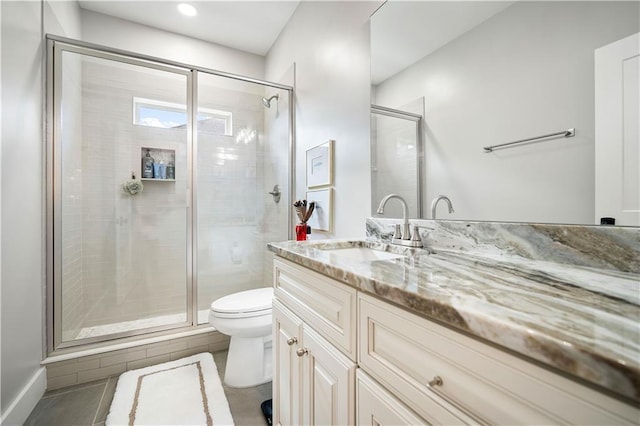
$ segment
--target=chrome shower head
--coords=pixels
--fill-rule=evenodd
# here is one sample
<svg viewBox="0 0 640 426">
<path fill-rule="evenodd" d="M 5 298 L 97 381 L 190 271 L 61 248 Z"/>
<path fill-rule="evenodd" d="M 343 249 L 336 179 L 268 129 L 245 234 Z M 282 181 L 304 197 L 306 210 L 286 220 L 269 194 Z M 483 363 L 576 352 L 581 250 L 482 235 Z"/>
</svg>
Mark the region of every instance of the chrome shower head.
<svg viewBox="0 0 640 426">
<path fill-rule="evenodd" d="M 263 96 L 262 101 L 265 107 L 270 108 L 271 106 L 271 102 L 274 98 L 277 100 L 279 99 L 279 95 L 277 93 L 269 98 L 268 99 L 264 97 Z"/>
</svg>

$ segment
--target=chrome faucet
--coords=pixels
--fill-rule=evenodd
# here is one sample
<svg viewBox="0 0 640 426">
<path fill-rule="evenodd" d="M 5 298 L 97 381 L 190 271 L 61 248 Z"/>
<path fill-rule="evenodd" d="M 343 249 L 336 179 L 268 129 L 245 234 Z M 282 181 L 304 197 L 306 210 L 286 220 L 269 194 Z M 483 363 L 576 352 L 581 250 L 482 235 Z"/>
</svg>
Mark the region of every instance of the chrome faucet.
<svg viewBox="0 0 640 426">
<path fill-rule="evenodd" d="M 443 195 L 440 195 L 433 199 L 431 206 L 431 213 L 432 219 L 436 219 L 436 208 L 439 201 L 442 200 L 446 201 L 448 208 L 449 213 L 454 213 L 454 210 L 452 204 L 450 200 L 447 196 Z"/>
<path fill-rule="evenodd" d="M 396 225 L 394 234 L 392 238 L 392 243 L 413 247 L 423 247 L 422 242 L 416 226 L 412 239 L 408 217 L 408 206 L 405 200 L 400 196 L 396 194 L 389 194 L 382 199 L 377 210 L 378 214 L 384 214 L 384 207 L 389 200 L 393 198 L 397 199 L 401 202 L 403 211 L 403 218 L 402 231 L 400 231 L 400 224 Z"/>
</svg>

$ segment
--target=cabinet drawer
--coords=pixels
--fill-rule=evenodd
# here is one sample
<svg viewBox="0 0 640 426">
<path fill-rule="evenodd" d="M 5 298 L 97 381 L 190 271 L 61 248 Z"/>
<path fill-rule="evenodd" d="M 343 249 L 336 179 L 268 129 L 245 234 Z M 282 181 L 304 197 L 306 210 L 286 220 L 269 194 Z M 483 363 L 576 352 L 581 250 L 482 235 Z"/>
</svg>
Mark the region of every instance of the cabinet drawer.
<svg viewBox="0 0 640 426">
<path fill-rule="evenodd" d="M 359 363 L 362 368 L 388 388 L 418 414 L 430 420 L 435 412 L 438 417 L 449 412 L 466 423 L 507 424 L 633 424 L 637 422 L 638 411 L 634 408 L 509 354 L 374 298 L 360 294 L 359 299 Z M 434 383 L 437 376 L 443 380 L 441 384 Z"/>
<path fill-rule="evenodd" d="M 274 295 L 305 322 L 309 324 L 322 336 L 348 356 L 351 360 L 356 361 L 356 290 L 346 285 L 325 276 L 277 257 L 274 261 Z"/>
<path fill-rule="evenodd" d="M 356 374 L 357 410 L 357 425 L 362 426 L 381 426 L 410 425 L 414 426 L 429 424 L 419 417 L 409 409 L 400 401 L 392 395 L 380 385 L 362 371 L 362 369 L 358 369 Z"/>
</svg>

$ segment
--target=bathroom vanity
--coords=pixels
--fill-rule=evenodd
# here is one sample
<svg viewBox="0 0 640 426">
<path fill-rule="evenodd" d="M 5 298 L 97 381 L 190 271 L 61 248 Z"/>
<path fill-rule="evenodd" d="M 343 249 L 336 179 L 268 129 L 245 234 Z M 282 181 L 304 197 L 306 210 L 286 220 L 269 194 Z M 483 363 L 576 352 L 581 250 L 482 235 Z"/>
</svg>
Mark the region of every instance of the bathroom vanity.
<svg viewBox="0 0 640 426">
<path fill-rule="evenodd" d="M 640 335 L 637 273 L 560 264 L 514 256 L 440 249 L 435 251 L 403 248 L 384 243 L 385 232 L 363 241 L 319 241 L 271 243 L 268 248 L 274 252 L 274 424 L 640 424 L 640 353 L 637 346 Z"/>
</svg>

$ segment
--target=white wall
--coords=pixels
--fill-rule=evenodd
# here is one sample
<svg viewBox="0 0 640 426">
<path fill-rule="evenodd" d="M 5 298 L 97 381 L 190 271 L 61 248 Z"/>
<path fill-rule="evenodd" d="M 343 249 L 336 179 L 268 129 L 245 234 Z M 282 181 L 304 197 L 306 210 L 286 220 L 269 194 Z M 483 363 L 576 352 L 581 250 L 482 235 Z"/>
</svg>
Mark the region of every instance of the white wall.
<svg viewBox="0 0 640 426">
<path fill-rule="evenodd" d="M 78 39 L 81 37 L 81 10 L 75 0 L 44 0 L 43 5 L 44 33 L 53 34 Z"/>
<path fill-rule="evenodd" d="M 264 57 L 196 39 L 161 30 L 87 10 L 82 10 L 82 40 L 97 44 L 189 64 L 260 79 L 264 78 Z"/>
<path fill-rule="evenodd" d="M 2 36 L 2 163 L 1 167 L 2 181 L 2 307 L 1 317 L 2 337 L 2 375 L 1 379 L 2 397 L 1 406 L 3 415 L 37 370 L 42 357 L 43 217 L 42 212 L 43 158 L 41 130 L 42 87 L 41 78 L 41 6 L 39 2 L 8 2 L 2 1 Z"/>
<path fill-rule="evenodd" d="M 448 194 L 457 212 L 450 216 L 443 205 L 439 209 L 439 218 L 593 224 L 594 210 L 594 90 L 593 61 L 594 49 L 638 31 L 638 2 L 517 2 L 497 15 L 378 86 L 376 92 L 376 103 L 392 107 L 403 104 L 425 95 L 426 163 L 426 203 L 439 194 Z M 576 127 L 576 137 L 521 146 L 485 154 L 482 147 L 558 131 Z"/>
<path fill-rule="evenodd" d="M 305 198 L 305 153 L 307 149 L 325 142 L 330 139 L 335 139 L 334 166 L 334 232 L 330 234 L 314 233 L 311 238 L 338 237 L 363 237 L 365 232 L 364 218 L 370 215 L 370 174 L 369 170 L 370 98 L 369 17 L 381 2 L 342 2 L 301 2 L 267 56 L 265 76 L 266 80 L 279 78 L 295 61 L 296 67 L 295 89 L 296 93 L 296 199 Z"/>
<path fill-rule="evenodd" d="M 0 166 L 2 163 L 2 144 L 1 140 L 2 130 L 2 57 L 1 53 L 2 41 L 2 8 L 0 5 Z M 1 241 L 2 243 L 2 175 L 0 171 L 0 319 L 1 321 L 2 305 L 2 246 Z M 2 371 L 2 330 L 0 325 L 0 423 L 2 423 L 2 416 L 4 411 L 3 409 L 4 405 L 2 401 L 2 385 L 1 381 Z"/>
<path fill-rule="evenodd" d="M 1 1 L 2 100 L 1 176 L 2 236 L 1 240 L 1 321 L 2 337 L 0 410 L 3 423 L 14 424 L 23 422 L 44 391 L 45 382 L 40 363 L 43 355 L 44 323 L 44 244 L 45 240 L 44 205 L 44 146 L 42 138 L 42 102 L 43 98 L 42 79 L 42 46 L 43 32 L 54 31 L 60 34 L 78 37 L 79 13 L 76 3 L 60 3 L 52 7 L 42 2 Z"/>
</svg>

